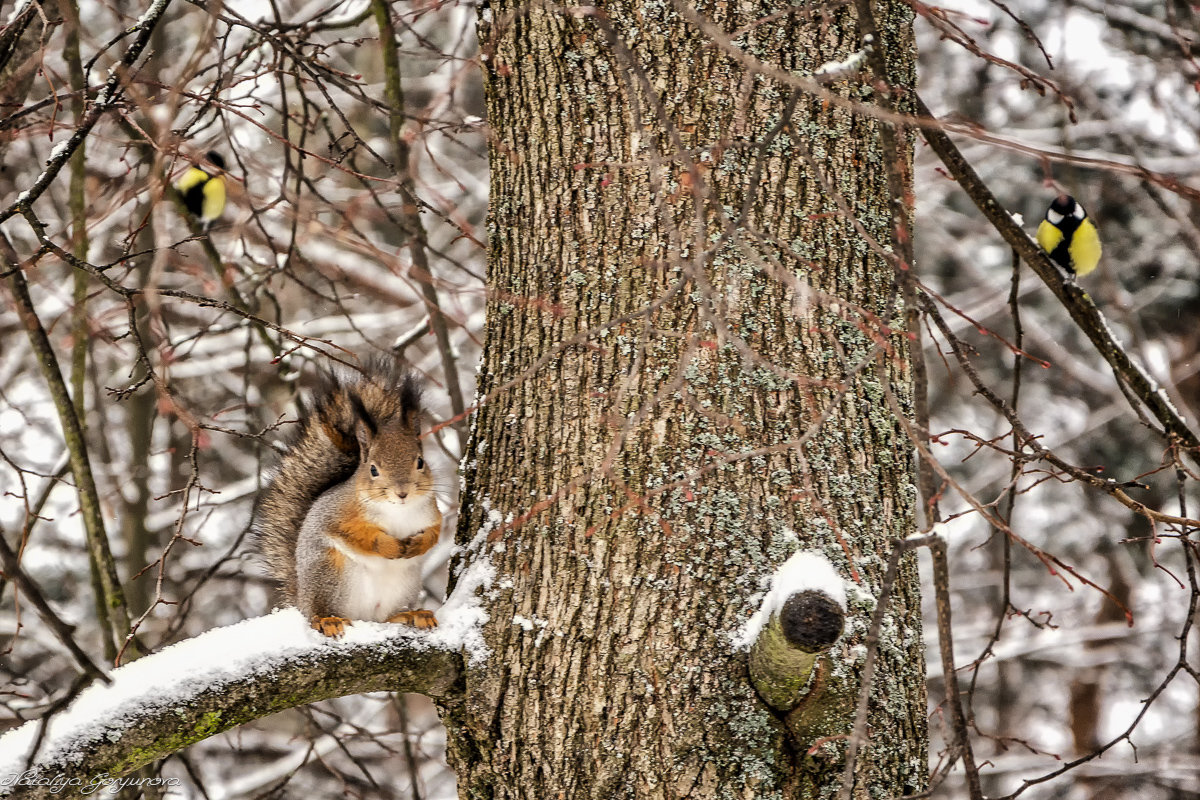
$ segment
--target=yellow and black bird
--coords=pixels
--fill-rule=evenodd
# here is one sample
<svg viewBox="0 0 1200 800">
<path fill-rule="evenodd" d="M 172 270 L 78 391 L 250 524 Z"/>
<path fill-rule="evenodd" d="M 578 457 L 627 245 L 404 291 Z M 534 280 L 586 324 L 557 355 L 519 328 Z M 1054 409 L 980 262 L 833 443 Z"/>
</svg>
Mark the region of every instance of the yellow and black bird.
<svg viewBox="0 0 1200 800">
<path fill-rule="evenodd" d="M 1102 249 L 1097 230 L 1084 209 L 1073 197 L 1062 193 L 1051 203 L 1036 232 L 1036 241 L 1052 260 L 1067 272 L 1069 278 L 1086 275 L 1095 269 L 1101 256 Z"/>
<path fill-rule="evenodd" d="M 187 210 L 202 223 L 207 226 L 220 217 L 226 204 L 226 189 L 224 173 L 226 165 L 223 157 L 215 151 L 211 151 L 206 154 L 207 165 L 194 165 L 187 170 L 175 185 Z"/>
</svg>

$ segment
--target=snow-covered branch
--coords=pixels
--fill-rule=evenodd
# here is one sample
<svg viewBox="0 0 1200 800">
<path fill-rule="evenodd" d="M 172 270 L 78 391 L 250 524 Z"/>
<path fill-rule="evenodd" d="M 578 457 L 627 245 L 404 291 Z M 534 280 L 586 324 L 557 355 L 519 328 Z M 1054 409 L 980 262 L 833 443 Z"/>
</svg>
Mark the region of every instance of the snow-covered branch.
<svg viewBox="0 0 1200 800">
<path fill-rule="evenodd" d="M 354 623 L 341 640 L 326 639 L 310 629 L 295 609 L 285 609 L 266 616 L 213 630 L 113 671 L 111 686 L 94 685 L 85 691 L 61 714 L 48 721 L 34 720 L 0 738 L 0 796 L 30 798 L 77 795 L 191 744 L 254 719 L 319 700 L 372 691 L 414 692 L 443 698 L 456 692 L 464 669 L 461 648 L 475 626 L 468 614 L 458 615 L 431 633 L 387 624 Z"/>
</svg>

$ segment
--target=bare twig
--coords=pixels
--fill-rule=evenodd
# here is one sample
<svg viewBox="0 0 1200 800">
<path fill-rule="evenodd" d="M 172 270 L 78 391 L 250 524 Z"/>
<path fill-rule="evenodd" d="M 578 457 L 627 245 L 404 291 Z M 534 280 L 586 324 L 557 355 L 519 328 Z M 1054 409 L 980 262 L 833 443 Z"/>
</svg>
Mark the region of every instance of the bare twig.
<svg viewBox="0 0 1200 800">
<path fill-rule="evenodd" d="M 30 601 L 50 630 L 69 652 L 84 673 L 105 683 L 111 683 L 110 679 L 91 659 L 75 641 L 73 636 L 74 628 L 61 619 L 47 601 L 37 586 L 21 567 L 18 555 L 9 545 L 3 530 L 0 530 L 0 558 L 5 576 L 14 583 L 15 587 Z"/>
</svg>

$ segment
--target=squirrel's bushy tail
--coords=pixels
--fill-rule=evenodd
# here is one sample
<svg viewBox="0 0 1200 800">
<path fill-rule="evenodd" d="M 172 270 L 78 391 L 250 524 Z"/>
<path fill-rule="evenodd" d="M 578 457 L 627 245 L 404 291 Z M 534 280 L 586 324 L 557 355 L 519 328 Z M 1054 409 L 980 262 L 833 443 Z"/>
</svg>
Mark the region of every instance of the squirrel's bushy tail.
<svg viewBox="0 0 1200 800">
<path fill-rule="evenodd" d="M 268 484 L 259 494 L 254 513 L 253 534 L 270 574 L 281 584 L 287 602 L 296 604 L 296 566 L 295 551 L 300 529 L 312 505 L 321 494 L 352 476 L 361 461 L 355 425 L 361 419 L 371 432 L 395 420 L 414 421 L 420 409 L 421 386 L 417 377 L 395 362 L 379 360 L 370 363 L 362 374 L 326 374 L 307 408 L 301 405 L 298 425 Z"/>
</svg>

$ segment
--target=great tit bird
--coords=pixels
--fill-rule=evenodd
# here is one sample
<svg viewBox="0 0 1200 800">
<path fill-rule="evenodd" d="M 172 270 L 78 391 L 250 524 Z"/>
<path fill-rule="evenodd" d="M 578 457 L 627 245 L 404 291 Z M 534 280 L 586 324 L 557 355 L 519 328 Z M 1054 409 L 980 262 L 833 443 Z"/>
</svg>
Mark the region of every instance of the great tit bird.
<svg viewBox="0 0 1200 800">
<path fill-rule="evenodd" d="M 1097 230 L 1084 209 L 1073 197 L 1065 194 L 1058 196 L 1050 205 L 1036 232 L 1036 241 L 1052 260 L 1066 271 L 1069 276 L 1083 276 L 1094 270 L 1101 256 L 1102 249 Z"/>
<path fill-rule="evenodd" d="M 197 165 L 190 167 L 177 182 L 176 187 L 188 211 L 207 226 L 220 217 L 226 204 L 226 189 L 224 171 L 226 166 L 223 157 L 218 153 L 211 151 L 205 157 L 212 167 Z"/>
</svg>

